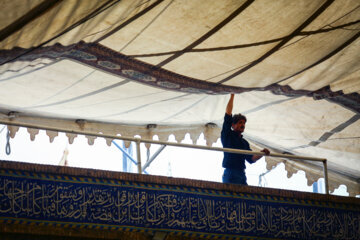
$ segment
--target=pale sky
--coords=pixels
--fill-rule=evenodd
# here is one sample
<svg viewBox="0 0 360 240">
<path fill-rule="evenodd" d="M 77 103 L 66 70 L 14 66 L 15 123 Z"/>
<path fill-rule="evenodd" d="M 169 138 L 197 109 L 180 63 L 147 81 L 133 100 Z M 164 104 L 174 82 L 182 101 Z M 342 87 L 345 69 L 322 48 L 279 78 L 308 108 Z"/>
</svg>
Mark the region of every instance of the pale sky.
<svg viewBox="0 0 360 240">
<path fill-rule="evenodd" d="M 5 150 L 7 129 L 0 125 L 0 131 L 3 130 L 0 134 L 0 159 L 5 160 L 58 165 L 63 155 L 65 149 L 69 151 L 67 159 L 70 167 L 89 168 L 116 171 L 122 171 L 122 152 L 113 144 L 109 147 L 103 138 L 96 138 L 94 145 L 90 146 L 84 136 L 79 136 L 75 139 L 73 144 L 69 144 L 67 138 L 64 133 L 60 133 L 51 144 L 49 138 L 42 129 L 32 142 L 26 128 L 20 128 L 14 139 L 10 139 L 11 155 L 6 155 Z M 149 174 L 201 180 L 221 182 L 222 178 L 223 169 L 221 165 L 223 154 L 222 152 L 173 147 L 167 146 L 146 170 Z M 305 177 L 305 173 L 301 171 L 288 178 L 283 164 L 280 164 L 262 178 L 262 186 L 272 188 L 277 188 L 301 191 L 312 192 L 313 190 L 312 186 L 307 186 L 307 181 Z M 246 174 L 248 179 L 248 184 L 254 186 L 259 186 L 259 175 L 263 173 L 267 172 L 265 160 L 262 159 L 253 164 L 247 164 Z M 346 186 L 342 185 L 333 194 L 347 196 Z M 146 163 L 146 148 L 142 143 L 142 164 Z M 159 145 L 152 145 L 150 149 L 151 156 L 159 147 Z M 205 145 L 205 140 L 201 134 L 197 144 L 201 145 Z M 183 143 L 192 143 L 187 134 Z M 222 147 L 220 140 L 212 146 Z M 169 141 L 175 142 L 174 136 L 170 136 Z M 134 164 L 132 172 L 137 172 L 137 168 Z M 121 141 L 117 140 L 118 145 L 122 146 Z"/>
</svg>

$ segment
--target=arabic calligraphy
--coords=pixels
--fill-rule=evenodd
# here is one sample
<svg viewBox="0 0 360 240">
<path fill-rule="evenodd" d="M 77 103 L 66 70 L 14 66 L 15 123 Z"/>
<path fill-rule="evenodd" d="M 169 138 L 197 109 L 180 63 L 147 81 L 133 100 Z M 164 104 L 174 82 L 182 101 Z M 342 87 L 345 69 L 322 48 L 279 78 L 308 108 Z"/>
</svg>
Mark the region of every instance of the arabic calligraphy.
<svg viewBox="0 0 360 240">
<path fill-rule="evenodd" d="M 271 237 L 291 239 L 360 239 L 360 212 L 341 209 L 299 205 L 287 203 L 270 202 L 263 200 L 253 200 L 213 195 L 203 195 L 190 192 L 184 192 L 143 187 L 139 188 L 133 186 L 80 183 L 5 176 L 0 176 L 0 218 L 12 217 L 36 220 L 119 225 L 176 230 L 192 231 L 208 233 Z"/>
</svg>

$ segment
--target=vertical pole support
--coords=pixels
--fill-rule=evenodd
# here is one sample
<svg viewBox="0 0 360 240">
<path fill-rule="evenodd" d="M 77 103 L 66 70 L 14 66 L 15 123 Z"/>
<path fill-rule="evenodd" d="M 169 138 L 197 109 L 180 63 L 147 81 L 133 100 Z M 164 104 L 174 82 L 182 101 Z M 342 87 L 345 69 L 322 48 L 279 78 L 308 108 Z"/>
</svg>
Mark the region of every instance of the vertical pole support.
<svg viewBox="0 0 360 240">
<path fill-rule="evenodd" d="M 329 194 L 329 189 L 328 174 L 327 164 L 327 160 L 326 158 L 323 162 L 324 179 L 325 183 L 325 190 L 326 194 Z"/>
<path fill-rule="evenodd" d="M 140 143 L 141 143 L 139 138 L 138 140 L 137 138 L 136 143 L 137 157 L 137 161 L 138 173 L 140 174 L 142 173 L 141 158 Z"/>
</svg>

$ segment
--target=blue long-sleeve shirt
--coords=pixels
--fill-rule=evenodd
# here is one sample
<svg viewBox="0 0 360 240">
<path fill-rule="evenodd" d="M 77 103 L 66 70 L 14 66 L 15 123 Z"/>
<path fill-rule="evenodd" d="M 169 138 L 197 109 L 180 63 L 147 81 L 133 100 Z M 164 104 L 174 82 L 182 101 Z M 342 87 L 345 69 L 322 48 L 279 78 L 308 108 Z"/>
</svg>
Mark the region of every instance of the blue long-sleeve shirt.
<svg viewBox="0 0 360 240">
<path fill-rule="evenodd" d="M 224 148 L 230 148 L 242 150 L 251 150 L 248 142 L 240 135 L 231 129 L 232 123 L 232 115 L 225 114 L 223 125 L 221 133 L 221 141 Z M 241 170 L 245 170 L 246 166 L 245 164 L 245 160 L 251 164 L 253 163 L 252 159 L 252 155 L 230 153 L 224 152 L 224 156 L 222 165 L 224 168 Z"/>
</svg>

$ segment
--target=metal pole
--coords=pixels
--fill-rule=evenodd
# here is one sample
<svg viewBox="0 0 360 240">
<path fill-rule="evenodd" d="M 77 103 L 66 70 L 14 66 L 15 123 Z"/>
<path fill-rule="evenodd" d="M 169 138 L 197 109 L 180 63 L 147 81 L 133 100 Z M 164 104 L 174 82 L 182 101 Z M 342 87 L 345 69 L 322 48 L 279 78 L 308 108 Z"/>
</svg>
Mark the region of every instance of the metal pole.
<svg viewBox="0 0 360 240">
<path fill-rule="evenodd" d="M 217 151 L 235 153 L 256 155 L 261 156 L 265 156 L 265 153 L 261 152 L 256 152 L 250 151 L 216 147 L 211 147 L 195 145 L 178 143 L 157 141 L 156 140 L 144 139 L 128 137 L 117 136 L 108 134 L 87 132 L 78 130 L 71 130 L 52 127 L 39 127 L 37 124 L 21 123 L 14 122 L 14 120 L 10 121 L 4 121 L 0 119 L 0 123 L 8 125 L 31 128 L 48 130 L 62 132 L 67 133 L 84 135 L 96 137 L 100 137 L 112 139 L 118 139 L 126 141 L 130 141 L 147 143 L 164 145 L 190 148 Z M 292 159 L 295 160 L 308 160 L 322 162 L 327 159 L 322 158 L 310 157 L 294 155 L 286 154 L 279 154 L 271 153 L 269 156 Z"/>
<path fill-rule="evenodd" d="M 0 119 L 0 123 L 8 125 L 31 128 L 47 130 L 62 132 L 67 133 L 84 135 L 98 137 L 113 139 L 117 139 L 127 141 L 135 141 L 133 142 L 139 141 L 145 143 L 158 144 L 162 145 L 184 147 L 189 148 L 209 150 L 225 152 L 256 155 L 265 156 L 265 153 L 261 152 L 256 152 L 244 150 L 230 149 L 229 148 L 211 147 L 196 145 L 178 143 L 158 141 L 156 140 L 144 139 L 118 136 L 114 135 L 99 133 L 86 132 L 78 130 L 70 130 L 52 127 L 40 127 L 35 124 L 22 123 L 10 122 L 5 122 Z M 286 154 L 277 154 L 271 153 L 269 156 L 287 158 L 292 159 L 317 161 L 322 162 L 327 159 L 322 158 L 310 157 L 294 155 Z"/>
<path fill-rule="evenodd" d="M 124 155 L 130 159 L 130 162 L 131 160 L 134 164 L 138 164 L 137 163 L 133 158 L 133 157 L 128 154 L 125 150 L 114 141 L 111 142 L 114 144 L 120 151 L 121 149 L 121 151 Z"/>
<path fill-rule="evenodd" d="M 144 165 L 143 167 L 143 171 L 145 171 L 145 170 L 155 159 L 161 152 L 166 146 L 167 145 L 162 145 L 153 155 Z"/>
<path fill-rule="evenodd" d="M 138 173 L 140 174 L 142 173 L 141 158 L 140 143 L 141 143 L 140 139 L 136 139 L 135 143 L 136 142 L 137 157 L 137 161 Z"/>
<path fill-rule="evenodd" d="M 113 144 L 120 150 L 121 150 L 122 153 L 128 157 L 130 161 L 136 165 L 138 164 L 137 161 L 135 161 L 133 157 L 128 154 L 125 150 L 114 141 L 112 141 Z M 143 169 L 142 171 L 146 174 L 148 174 L 148 172 Z"/>
<path fill-rule="evenodd" d="M 325 183 L 325 190 L 326 194 L 329 194 L 329 187 L 328 176 L 327 165 L 327 161 L 326 158 L 323 162 L 324 179 Z"/>
</svg>

